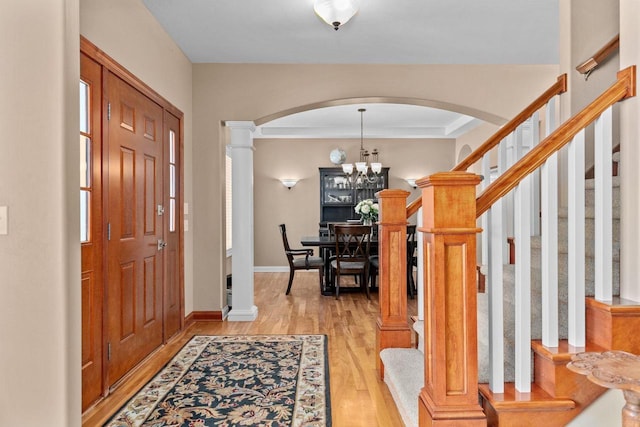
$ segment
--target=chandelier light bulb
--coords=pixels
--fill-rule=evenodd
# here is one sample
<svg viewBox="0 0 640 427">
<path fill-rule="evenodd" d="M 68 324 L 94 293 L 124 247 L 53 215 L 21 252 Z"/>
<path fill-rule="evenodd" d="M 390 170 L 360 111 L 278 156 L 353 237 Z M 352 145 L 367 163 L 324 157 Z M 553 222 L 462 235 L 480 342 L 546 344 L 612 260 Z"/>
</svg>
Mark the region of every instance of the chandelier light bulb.
<svg viewBox="0 0 640 427">
<path fill-rule="evenodd" d="M 316 14 L 328 24 L 334 27 L 336 31 L 353 17 L 357 13 L 358 8 L 354 0 L 316 0 L 314 4 L 314 10 Z"/>
</svg>

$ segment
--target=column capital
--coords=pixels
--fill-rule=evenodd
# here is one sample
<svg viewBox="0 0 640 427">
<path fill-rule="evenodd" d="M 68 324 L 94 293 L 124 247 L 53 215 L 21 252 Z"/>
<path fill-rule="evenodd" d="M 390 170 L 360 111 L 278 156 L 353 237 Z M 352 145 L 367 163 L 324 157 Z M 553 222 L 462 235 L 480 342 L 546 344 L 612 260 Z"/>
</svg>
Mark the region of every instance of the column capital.
<svg viewBox="0 0 640 427">
<path fill-rule="evenodd" d="M 230 150 L 241 149 L 246 149 L 255 150 L 253 143 L 253 135 L 256 129 L 254 122 L 250 121 L 225 121 L 224 124 L 229 130 L 230 142 L 227 146 Z"/>
<path fill-rule="evenodd" d="M 232 130 L 238 130 L 242 129 L 247 130 L 251 132 L 255 132 L 256 128 L 255 123 L 252 121 L 224 121 L 224 126 L 229 128 Z"/>
</svg>

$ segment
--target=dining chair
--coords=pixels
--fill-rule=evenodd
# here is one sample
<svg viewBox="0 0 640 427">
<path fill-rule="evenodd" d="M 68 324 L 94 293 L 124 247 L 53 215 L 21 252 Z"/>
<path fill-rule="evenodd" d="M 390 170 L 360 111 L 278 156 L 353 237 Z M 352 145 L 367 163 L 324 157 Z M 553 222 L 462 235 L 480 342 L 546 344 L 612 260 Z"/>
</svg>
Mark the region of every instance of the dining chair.
<svg viewBox="0 0 640 427">
<path fill-rule="evenodd" d="M 408 225 L 407 228 L 407 291 L 409 296 L 413 299 L 417 294 L 417 290 L 416 285 L 413 274 L 413 270 L 414 266 L 417 266 L 417 254 L 416 225 Z"/>
<path fill-rule="evenodd" d="M 371 226 L 359 225 L 347 225 L 337 224 L 334 226 L 335 238 L 335 257 L 330 263 L 332 271 L 335 275 L 336 300 L 339 298 L 341 276 L 346 275 L 360 275 L 360 287 L 364 289 L 368 299 L 370 298 L 368 284 L 368 279 L 370 241 L 372 229 Z"/>
<path fill-rule="evenodd" d="M 319 273 L 320 287 L 322 288 L 324 272 L 324 262 L 321 257 L 313 256 L 314 252 L 313 249 L 292 249 L 289 244 L 286 232 L 286 228 L 285 224 L 280 224 L 279 226 L 282 237 L 284 249 L 289 264 L 290 272 L 286 295 L 290 293 L 294 276 L 295 270 L 307 270 L 318 269 Z"/>
</svg>

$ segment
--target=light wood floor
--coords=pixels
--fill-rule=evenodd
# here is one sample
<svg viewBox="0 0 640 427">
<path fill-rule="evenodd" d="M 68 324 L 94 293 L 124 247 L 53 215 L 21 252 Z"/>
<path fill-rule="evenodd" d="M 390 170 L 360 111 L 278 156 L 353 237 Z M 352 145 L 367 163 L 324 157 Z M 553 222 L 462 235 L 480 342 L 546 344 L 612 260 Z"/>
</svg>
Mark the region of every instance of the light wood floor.
<svg viewBox="0 0 640 427">
<path fill-rule="evenodd" d="M 403 425 L 392 398 L 384 382 L 379 379 L 375 367 L 375 329 L 378 306 L 377 295 L 373 293 L 369 301 L 363 293 L 341 293 L 339 301 L 332 296 L 320 296 L 317 272 L 296 272 L 291 294 L 285 295 L 288 273 L 255 273 L 255 303 L 259 309 L 259 316 L 255 322 L 197 322 L 156 352 L 151 357 L 132 372 L 112 393 L 83 416 L 83 427 L 100 426 L 167 363 L 170 359 L 194 334 L 328 334 L 332 420 L 334 427 L 397 427 Z M 408 315 L 416 315 L 416 300 L 408 299 Z"/>
</svg>

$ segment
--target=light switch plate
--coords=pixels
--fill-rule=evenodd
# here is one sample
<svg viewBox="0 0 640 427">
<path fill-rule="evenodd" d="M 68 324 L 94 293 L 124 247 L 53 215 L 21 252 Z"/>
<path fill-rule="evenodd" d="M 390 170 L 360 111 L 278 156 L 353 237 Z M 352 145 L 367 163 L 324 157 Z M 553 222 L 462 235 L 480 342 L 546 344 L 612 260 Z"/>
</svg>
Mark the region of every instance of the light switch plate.
<svg viewBox="0 0 640 427">
<path fill-rule="evenodd" d="M 187 202 L 185 202 L 183 206 L 183 213 L 184 215 L 188 215 L 189 213 L 189 203 Z"/>
<path fill-rule="evenodd" d="M 8 207 L 6 206 L 0 206 L 0 235 L 7 235 L 8 233 Z"/>
</svg>

